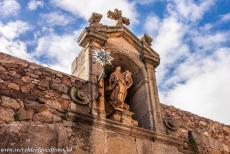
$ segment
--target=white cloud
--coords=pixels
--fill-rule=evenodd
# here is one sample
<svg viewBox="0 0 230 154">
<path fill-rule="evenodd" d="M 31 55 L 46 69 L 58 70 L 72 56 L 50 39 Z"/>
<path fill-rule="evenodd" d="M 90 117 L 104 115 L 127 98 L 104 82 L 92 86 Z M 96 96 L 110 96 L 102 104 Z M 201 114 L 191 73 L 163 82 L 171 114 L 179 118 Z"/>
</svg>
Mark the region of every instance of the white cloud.
<svg viewBox="0 0 230 154">
<path fill-rule="evenodd" d="M 160 27 L 158 27 L 158 31 L 159 31 L 157 36 L 155 39 L 154 48 L 158 49 L 158 51 L 163 58 L 169 56 L 167 55 L 174 56 L 174 55 L 176 56 L 178 57 L 178 50 L 175 54 L 175 50 L 176 48 L 180 48 L 183 43 L 183 38 L 186 32 L 187 32 L 187 26 L 181 23 L 174 17 L 168 17 L 163 20 Z"/>
<path fill-rule="evenodd" d="M 83 0 L 85 1 L 79 0 L 52 0 L 51 3 L 56 6 L 64 10 L 69 12 L 78 17 L 81 17 L 85 19 L 87 21 L 90 16 L 92 12 L 95 12 L 100 13 L 104 15 L 103 21 L 105 22 L 109 22 L 106 18 L 108 9 L 113 11 L 116 8 L 123 11 L 123 15 L 131 19 L 131 24 L 138 22 L 137 21 L 137 13 L 135 7 L 135 2 L 131 2 L 127 0 L 117 0 L 112 2 L 108 0 L 92 0 L 94 1 L 88 0 Z"/>
<path fill-rule="evenodd" d="M 13 16 L 17 15 L 20 9 L 21 8 L 19 3 L 15 0 L 1 0 L 0 3 L 0 17 L 5 18 L 10 17 L 8 16 Z"/>
<path fill-rule="evenodd" d="M 70 72 L 71 64 L 74 59 L 79 53 L 81 49 L 80 48 L 77 44 L 76 40 L 74 39 L 77 34 L 78 36 L 79 32 L 77 31 L 72 34 L 59 35 L 52 33 L 48 34 L 47 36 L 43 36 L 38 39 L 38 43 L 33 56 L 37 58 L 41 57 L 42 56 L 46 56 L 49 60 L 51 62 L 46 63 L 48 66 L 54 69 L 70 74 Z"/>
<path fill-rule="evenodd" d="M 66 14 L 58 12 L 50 12 L 52 13 L 45 14 L 41 14 L 41 16 L 42 20 L 50 26 L 64 26 L 69 24 L 73 22 L 74 20 L 74 19 Z"/>
<path fill-rule="evenodd" d="M 219 32 L 211 33 L 199 31 L 194 30 L 190 32 L 195 35 L 188 35 L 193 43 L 193 48 L 189 48 L 190 51 L 194 49 L 194 52 L 190 52 L 186 57 L 186 60 L 181 63 L 173 62 L 168 64 L 176 69 L 171 73 L 170 77 L 165 78 L 161 78 L 159 83 L 169 87 L 166 91 L 161 91 L 161 101 L 167 104 L 171 104 L 177 107 L 194 113 L 209 118 L 228 124 L 230 123 L 228 107 L 229 108 L 229 103 L 230 97 L 226 92 L 229 91 L 230 83 L 228 80 L 230 77 L 230 72 L 229 68 L 230 64 L 230 48 L 224 48 L 224 44 L 228 41 L 229 36 L 229 32 Z M 159 68 L 162 74 L 158 74 L 164 76 L 165 76 L 167 72 L 167 68 L 164 65 Z M 169 57 L 167 58 L 170 62 L 170 57 Z M 181 41 L 181 46 L 184 45 Z"/>
<path fill-rule="evenodd" d="M 185 110 L 187 110 L 199 115 L 203 116 L 219 121 L 223 122 L 227 124 L 230 124 L 229 110 L 230 106 L 229 102 L 230 98 L 229 92 L 230 90 L 230 68 L 229 70 L 230 62 L 230 48 L 221 48 L 216 51 L 216 53 L 210 57 L 204 59 L 204 65 L 194 67 L 191 63 L 187 64 L 186 67 L 188 70 L 191 67 L 200 73 L 195 75 L 192 74 L 186 84 L 179 84 L 172 90 L 167 94 L 165 101 L 166 101 Z M 199 67 L 202 67 L 202 72 Z"/>
<path fill-rule="evenodd" d="M 25 22 L 18 20 L 14 22 L 10 22 L 6 24 L 4 24 L 0 23 L 0 52 L 2 52 L 15 56 L 25 59 L 30 60 L 34 60 L 27 51 L 27 47 L 26 43 L 18 39 L 19 36 L 24 33 L 31 28 L 30 27 L 26 22 Z"/>
<path fill-rule="evenodd" d="M 3 52 L 14 56 L 28 60 L 31 60 L 32 59 L 30 55 L 27 52 L 27 48 L 25 43 L 21 41 L 17 40 L 14 41 L 10 40 L 5 39 L 7 38 L 0 37 L 0 43 L 1 41 L 0 48 L 0 52 Z"/>
<path fill-rule="evenodd" d="M 175 13 L 175 11 L 176 11 L 178 15 L 191 21 L 195 21 L 201 19 L 206 11 L 212 6 L 214 5 L 215 1 L 216 0 L 207 0 L 199 2 L 195 2 L 194 0 L 171 0 L 172 3 L 168 5 L 168 8 L 171 13 Z"/>
<path fill-rule="evenodd" d="M 167 72 L 167 66 L 177 62 L 178 59 L 182 56 L 188 55 L 189 53 L 189 47 L 183 42 L 185 34 L 186 34 L 188 27 L 182 23 L 179 22 L 176 17 L 171 16 L 170 17 L 164 18 L 162 22 L 158 28 L 157 36 L 154 39 L 153 47 L 160 55 L 161 59 L 161 63 L 158 69 L 159 71 L 157 74 L 160 82 L 164 80 L 163 79 Z"/>
<path fill-rule="evenodd" d="M 229 68 L 230 64 L 230 48 L 226 47 L 226 43 L 229 42 L 230 31 L 221 31 L 215 30 L 216 23 L 212 24 L 207 24 L 201 27 L 196 24 L 202 19 L 205 14 L 214 4 L 214 0 L 210 0 L 197 2 L 190 0 L 171 0 L 167 5 L 167 9 L 163 19 L 160 20 L 154 19 L 155 15 L 152 16 L 154 20 L 149 20 L 152 18 L 146 18 L 145 29 L 153 35 L 154 40 L 153 47 L 161 56 L 161 63 L 158 69 L 157 75 L 159 87 L 161 87 L 160 98 L 163 103 L 171 104 L 177 107 L 194 113 L 203 116 L 226 123 L 230 123 L 228 107 L 230 107 L 229 103 L 230 97 L 227 93 L 230 89 L 230 83 L 228 80 L 230 77 L 230 72 Z M 222 17 L 223 20 L 228 20 L 228 15 Z M 158 28 L 153 26 L 158 24 Z"/>
<path fill-rule="evenodd" d="M 155 33 L 159 30 L 160 24 L 161 21 L 160 21 L 159 17 L 158 17 L 154 15 L 150 15 L 152 16 L 148 16 L 146 19 L 146 22 L 144 24 L 144 29 L 149 33 L 157 34 Z"/>
<path fill-rule="evenodd" d="M 27 5 L 28 9 L 31 10 L 35 10 L 39 7 L 43 7 L 44 5 L 43 1 L 41 0 L 31 0 Z"/>
<path fill-rule="evenodd" d="M 20 38 L 21 35 L 25 33 L 32 28 L 28 23 L 18 20 L 17 21 L 4 24 L 0 23 L 0 51 L 14 56 L 45 65 L 57 70 L 65 72 L 70 74 L 71 63 L 81 50 L 76 41 L 75 37 L 78 36 L 80 31 L 76 31 L 70 34 L 59 35 L 55 34 L 52 28 L 48 28 L 44 27 L 41 32 L 41 34 L 38 34 L 36 38 L 37 44 L 35 51 L 29 53 L 27 47 L 27 42 L 23 42 Z M 43 63 L 43 61 L 38 61 L 38 59 L 46 57 L 47 61 Z M 46 34 L 44 37 L 44 33 Z"/>
<path fill-rule="evenodd" d="M 0 23 L 0 36 L 2 36 L 8 39 L 14 39 L 21 35 L 23 33 L 30 29 L 30 26 L 25 22 L 18 20 L 17 21 L 11 22 L 8 23 L 4 25 L 5 24 Z"/>
<path fill-rule="evenodd" d="M 226 42 L 227 41 L 229 40 L 227 39 L 230 35 L 229 36 L 230 32 L 215 32 L 209 33 L 206 31 L 207 32 L 197 31 L 192 31 L 191 37 L 192 37 L 193 42 L 196 46 L 194 47 L 199 48 L 203 48 L 203 50 L 209 51 L 222 45 L 222 43 Z"/>
<path fill-rule="evenodd" d="M 221 16 L 221 20 L 219 21 L 224 22 L 230 22 L 230 13 L 226 13 L 228 14 L 225 14 Z"/>
</svg>

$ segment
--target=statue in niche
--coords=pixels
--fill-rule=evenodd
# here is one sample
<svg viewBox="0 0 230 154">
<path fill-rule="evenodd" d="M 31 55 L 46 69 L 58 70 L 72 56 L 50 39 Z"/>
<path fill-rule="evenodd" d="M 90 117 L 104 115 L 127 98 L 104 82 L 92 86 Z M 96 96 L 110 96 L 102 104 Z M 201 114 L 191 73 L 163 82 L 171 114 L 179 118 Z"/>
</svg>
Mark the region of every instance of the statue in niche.
<svg viewBox="0 0 230 154">
<path fill-rule="evenodd" d="M 126 71 L 122 73 L 121 71 L 121 67 L 119 65 L 115 70 L 110 76 L 109 83 L 109 90 L 112 90 L 111 96 L 110 98 L 112 106 L 115 108 L 125 109 L 128 110 L 128 108 L 129 108 L 127 104 L 125 104 L 125 99 L 127 94 L 127 90 L 132 86 L 133 82 L 132 77 L 132 73 L 130 71 L 126 70 Z"/>
</svg>

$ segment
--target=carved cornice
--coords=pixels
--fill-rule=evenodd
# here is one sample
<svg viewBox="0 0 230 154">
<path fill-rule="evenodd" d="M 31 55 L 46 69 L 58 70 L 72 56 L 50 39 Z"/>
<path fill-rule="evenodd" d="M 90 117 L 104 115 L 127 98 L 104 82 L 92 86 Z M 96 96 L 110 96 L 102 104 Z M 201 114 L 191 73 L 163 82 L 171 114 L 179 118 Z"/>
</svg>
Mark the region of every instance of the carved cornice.
<svg viewBox="0 0 230 154">
<path fill-rule="evenodd" d="M 78 38 L 78 42 L 80 46 L 85 47 L 86 47 L 86 46 L 89 42 L 93 40 L 94 41 L 95 41 L 101 45 L 104 45 L 108 38 L 107 36 L 102 33 L 96 31 L 92 28 L 90 27 L 86 27 L 88 28 L 85 28 Z"/>
</svg>

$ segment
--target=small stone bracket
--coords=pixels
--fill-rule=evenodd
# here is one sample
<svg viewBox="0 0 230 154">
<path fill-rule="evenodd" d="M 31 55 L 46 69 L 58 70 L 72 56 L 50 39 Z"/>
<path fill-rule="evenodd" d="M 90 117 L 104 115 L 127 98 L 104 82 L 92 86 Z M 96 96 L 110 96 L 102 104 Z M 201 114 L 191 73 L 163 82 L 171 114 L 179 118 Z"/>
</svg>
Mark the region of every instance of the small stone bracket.
<svg viewBox="0 0 230 154">
<path fill-rule="evenodd" d="M 82 90 L 79 89 L 75 87 L 72 87 L 70 91 L 70 95 L 71 97 L 74 102 L 80 104 L 85 105 L 89 104 L 89 98 L 87 94 Z"/>
</svg>

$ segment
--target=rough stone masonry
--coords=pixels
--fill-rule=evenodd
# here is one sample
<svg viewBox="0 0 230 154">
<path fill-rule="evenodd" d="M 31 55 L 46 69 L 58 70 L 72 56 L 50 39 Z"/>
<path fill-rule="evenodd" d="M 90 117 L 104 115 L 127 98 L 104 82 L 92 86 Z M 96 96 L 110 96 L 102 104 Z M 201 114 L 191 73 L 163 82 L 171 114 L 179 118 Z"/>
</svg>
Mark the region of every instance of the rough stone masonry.
<svg viewBox="0 0 230 154">
<path fill-rule="evenodd" d="M 83 66 L 88 67 L 95 64 L 90 62 L 90 51 L 95 45 L 98 49 L 102 44 L 106 49 L 111 50 L 112 56 L 119 60 L 113 62 L 113 65 L 122 65 L 122 67 L 127 68 L 133 73 L 134 79 L 134 86 L 131 87 L 129 93 L 136 95 L 128 95 L 127 101 L 135 115 L 134 119 L 139 121 L 138 126 L 124 124 L 107 118 L 107 110 L 93 110 L 99 108 L 106 109 L 106 95 L 104 100 L 100 99 L 104 104 L 98 104 L 97 100 L 93 101 L 91 96 L 93 84 L 88 80 L 84 80 L 74 76 L 59 72 L 0 52 L 0 150 L 4 148 L 26 148 L 30 147 L 37 148 L 71 148 L 72 152 L 54 152 L 58 153 L 85 154 L 91 153 L 96 154 L 173 154 L 191 153 L 212 154 L 230 154 L 230 126 L 219 123 L 175 108 L 176 107 L 159 104 L 160 109 L 152 111 L 148 107 L 150 100 L 157 100 L 157 94 L 156 88 L 154 75 L 149 77 L 149 73 L 153 73 L 152 61 L 156 62 L 159 57 L 153 57 L 149 52 L 155 52 L 150 48 L 151 42 L 151 38 L 146 34 L 142 40 L 133 35 L 129 30 L 122 25 L 122 20 L 115 26 L 111 26 L 103 25 L 99 23 L 102 16 L 98 14 L 93 14 L 89 28 L 84 30 L 80 42 L 85 48 L 76 61 L 76 65 L 81 59 L 81 55 L 84 55 Z M 148 76 L 142 81 L 139 65 L 143 69 L 147 69 Z M 154 92 L 153 96 L 147 97 L 145 101 L 140 100 L 137 95 L 143 97 L 148 96 L 150 92 Z M 145 50 L 140 61 L 140 51 Z M 117 10 L 119 19 L 123 19 L 119 11 Z M 93 37 L 104 38 L 104 42 Z M 87 41 L 91 41 L 92 44 L 87 45 Z M 149 88 L 148 94 L 144 89 Z M 86 74 L 90 70 L 84 69 Z M 147 87 L 149 83 L 152 83 L 151 87 Z M 97 116 L 101 113 L 106 116 Z M 163 126 L 159 127 L 154 126 L 159 124 Z M 125 24 L 129 20 L 125 19 Z M 158 65 L 154 63 L 154 68 Z M 112 69 L 107 72 L 112 72 Z M 125 57 L 128 59 L 121 59 Z"/>
</svg>

